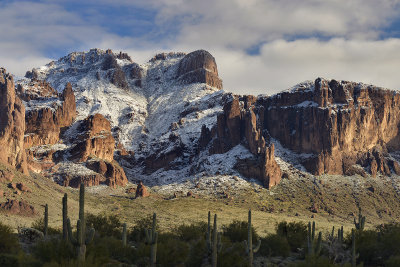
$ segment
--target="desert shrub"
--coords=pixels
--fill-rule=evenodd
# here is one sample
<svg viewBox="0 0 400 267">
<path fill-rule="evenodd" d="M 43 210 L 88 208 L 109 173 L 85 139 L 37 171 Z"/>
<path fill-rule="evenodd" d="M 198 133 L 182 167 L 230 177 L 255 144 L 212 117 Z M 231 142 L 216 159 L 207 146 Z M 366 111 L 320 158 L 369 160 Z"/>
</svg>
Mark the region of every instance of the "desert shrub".
<svg viewBox="0 0 400 267">
<path fill-rule="evenodd" d="M 400 224 L 398 223 L 390 223 L 392 224 L 387 224 L 381 225 L 377 227 L 378 234 L 378 238 L 380 249 L 380 257 L 381 257 L 385 260 L 386 260 L 395 255 L 400 255 L 400 246 L 399 248 L 400 240 Z"/>
<path fill-rule="evenodd" d="M 384 266 L 389 267 L 396 267 L 400 266 L 400 255 L 396 255 L 398 256 L 393 256 L 391 257 L 386 261 Z"/>
<path fill-rule="evenodd" d="M 294 264 L 293 265 L 293 266 L 300 267 L 333 267 L 338 266 L 333 263 L 326 257 L 321 256 L 319 257 L 314 256 L 312 257 L 307 256 L 304 261 Z M 349 265 L 345 265 L 343 266 L 347 266 Z"/>
<path fill-rule="evenodd" d="M 10 227 L 0 222 L 0 253 L 16 253 L 20 248 L 17 236 L 15 235 Z"/>
<path fill-rule="evenodd" d="M 382 262 L 380 258 L 379 246 L 378 239 L 378 232 L 375 230 L 364 230 L 355 232 L 356 244 L 356 251 L 359 255 L 357 262 L 363 262 L 367 265 L 375 265 L 379 262 Z M 345 241 L 348 248 L 351 249 L 352 241 L 352 236 L 350 231 L 346 236 Z"/>
<path fill-rule="evenodd" d="M 188 243 L 178 239 L 174 238 L 170 238 L 160 241 L 157 245 L 157 263 L 163 266 L 177 266 L 186 262 L 189 256 L 190 249 Z"/>
<path fill-rule="evenodd" d="M 223 231 L 223 235 L 228 238 L 232 242 L 243 242 L 243 241 L 248 239 L 248 222 L 244 221 L 236 221 L 236 220 L 229 224 L 230 225 L 225 225 L 222 227 Z M 252 226 L 252 238 L 254 243 L 258 238 L 258 234 L 257 236 L 256 232 Z"/>
<path fill-rule="evenodd" d="M 133 240 L 137 242 L 144 242 L 145 240 L 145 229 L 151 229 L 152 227 L 152 221 L 153 219 L 152 214 L 151 216 L 145 217 L 141 219 L 136 220 L 134 226 L 128 234 L 128 238 L 129 240 Z M 158 229 L 158 224 L 157 227 L 156 229 Z"/>
<path fill-rule="evenodd" d="M 184 224 L 177 227 L 175 230 L 176 235 L 182 240 L 187 242 L 202 239 L 204 239 L 206 235 L 207 227 L 207 223 L 201 222 L 199 223 L 198 223 L 187 225 Z"/>
<path fill-rule="evenodd" d="M 244 267 L 248 266 L 248 261 L 243 242 L 230 243 L 229 241 L 225 243 L 223 243 L 222 249 L 218 254 L 217 266 L 220 267 Z"/>
<path fill-rule="evenodd" d="M 190 249 L 190 254 L 188 259 L 186 263 L 186 266 L 198 267 L 202 266 L 203 260 L 207 255 L 208 251 L 207 252 L 207 247 L 205 239 L 201 239 L 197 241 L 192 243 Z"/>
<path fill-rule="evenodd" d="M 91 255 L 96 258 L 98 262 L 108 263 L 111 260 L 115 261 L 119 263 L 132 264 L 136 259 L 136 253 L 135 249 L 128 245 L 124 247 L 121 240 L 110 236 L 111 237 L 96 237 L 87 247 L 87 253 Z"/>
<path fill-rule="evenodd" d="M 33 248 L 32 253 L 34 257 L 42 263 L 48 263 L 52 262 L 56 263 L 61 264 L 63 260 L 67 260 L 75 257 L 75 252 L 73 246 L 59 238 L 49 238 L 51 239 L 46 239 L 38 242 Z"/>
<path fill-rule="evenodd" d="M 0 254 L 0 266 L 5 267 L 12 267 L 19 266 L 19 263 L 18 256 L 14 254 Z"/>
<path fill-rule="evenodd" d="M 276 231 L 277 235 L 281 236 L 286 238 L 289 244 L 292 251 L 296 252 L 298 248 L 300 248 L 304 246 L 306 242 L 307 238 L 307 232 L 308 232 L 306 223 L 300 222 L 291 222 L 289 223 L 285 221 L 278 223 L 276 227 Z"/>
<path fill-rule="evenodd" d="M 261 255 L 269 257 L 274 256 L 281 256 L 285 257 L 289 256 L 291 248 L 286 238 L 276 234 L 271 234 L 266 237 L 261 239 L 261 245 L 260 249 L 258 253 Z"/>
<path fill-rule="evenodd" d="M 122 224 L 118 216 L 114 215 L 98 214 L 100 215 L 88 214 L 87 214 L 85 220 L 86 218 L 87 227 L 91 227 L 95 229 L 95 232 L 97 236 L 102 236 L 100 237 L 108 236 L 112 236 L 116 238 L 121 238 L 122 232 Z"/>
<path fill-rule="evenodd" d="M 37 229 L 38 230 L 44 233 L 44 220 L 42 217 L 33 222 L 31 228 Z M 48 226 L 48 235 L 58 235 L 62 233 L 62 230 L 60 229 L 55 228 Z"/>
</svg>

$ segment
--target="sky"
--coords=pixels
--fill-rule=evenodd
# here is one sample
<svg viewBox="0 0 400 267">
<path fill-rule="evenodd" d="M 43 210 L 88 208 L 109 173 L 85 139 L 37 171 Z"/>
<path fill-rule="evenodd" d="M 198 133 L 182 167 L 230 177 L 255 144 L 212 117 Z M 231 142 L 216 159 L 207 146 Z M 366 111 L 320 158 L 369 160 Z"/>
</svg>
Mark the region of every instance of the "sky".
<svg viewBox="0 0 400 267">
<path fill-rule="evenodd" d="M 170 51 L 189 52 L 199 49 L 206 49 L 215 57 L 225 90 L 240 94 L 273 94 L 306 80 L 313 80 L 319 77 L 362 82 L 392 89 L 400 89 L 400 0 L 212 0 L 38 0 L 34 1 L 0 0 L 0 65 L 15 75 L 23 76 L 27 70 L 43 65 L 75 51 L 87 51 L 92 48 L 111 49 L 115 52 L 123 51 L 128 53 L 136 63 L 143 64 L 157 53 Z"/>
</svg>

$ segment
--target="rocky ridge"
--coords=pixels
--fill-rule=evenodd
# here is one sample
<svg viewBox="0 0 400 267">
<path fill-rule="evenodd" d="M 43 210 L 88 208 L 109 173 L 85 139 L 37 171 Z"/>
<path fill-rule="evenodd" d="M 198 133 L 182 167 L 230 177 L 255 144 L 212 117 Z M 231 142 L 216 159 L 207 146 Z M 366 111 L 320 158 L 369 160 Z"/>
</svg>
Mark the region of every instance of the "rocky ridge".
<svg viewBox="0 0 400 267">
<path fill-rule="evenodd" d="M 313 82 L 306 82 L 273 96 L 237 96 L 223 91 L 215 59 L 208 51 L 200 50 L 188 54 L 180 53 L 161 53 L 143 65 L 137 64 L 127 54 L 93 49 L 88 52 L 72 53 L 43 67 L 28 72 L 27 77 L 18 81 L 17 91 L 27 108 L 27 126 L 25 145 L 33 155 L 32 166 L 39 161 L 42 165 L 34 170 L 46 173 L 64 185 L 76 186 L 83 182 L 88 185 L 106 184 L 114 187 L 141 180 L 148 185 L 166 185 L 179 183 L 187 179 L 220 175 L 251 178 L 258 180 L 267 188 L 273 187 L 293 172 L 305 171 L 314 175 L 329 174 L 370 176 L 400 174 L 398 150 L 399 98 L 396 92 L 365 84 L 319 78 Z M 76 116 L 72 111 L 76 102 Z"/>
</svg>

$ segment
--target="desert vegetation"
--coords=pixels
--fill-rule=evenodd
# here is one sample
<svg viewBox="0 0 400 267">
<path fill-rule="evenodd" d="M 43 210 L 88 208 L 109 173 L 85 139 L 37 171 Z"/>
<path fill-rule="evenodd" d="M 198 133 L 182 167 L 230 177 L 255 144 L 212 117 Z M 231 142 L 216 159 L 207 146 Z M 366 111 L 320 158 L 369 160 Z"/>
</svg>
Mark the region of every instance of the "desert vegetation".
<svg viewBox="0 0 400 267">
<path fill-rule="evenodd" d="M 63 224 L 61 229 L 51 227 L 48 222 L 49 212 L 46 205 L 42 217 L 33 223 L 31 228 L 20 228 L 16 235 L 10 227 L 0 223 L 0 266 L 214 266 L 349 266 L 400 266 L 400 224 L 396 223 L 383 224 L 370 229 L 365 229 L 365 217 L 360 209 L 358 218 L 354 220 L 354 229 L 345 234 L 343 227 L 333 228 L 330 232 L 317 232 L 316 222 L 279 222 L 275 227 L 275 232 L 261 238 L 252 226 L 252 214 L 250 209 L 247 221 L 234 221 L 225 225 L 218 226 L 218 215 L 208 212 L 208 223 L 203 222 L 177 225 L 174 230 L 160 231 L 156 214 L 136 221 L 130 229 L 118 216 L 102 214 L 96 215 L 85 213 L 85 188 L 81 184 L 79 203 L 79 218 L 74 228 L 68 216 L 67 194 L 62 198 L 63 208 Z"/>
</svg>

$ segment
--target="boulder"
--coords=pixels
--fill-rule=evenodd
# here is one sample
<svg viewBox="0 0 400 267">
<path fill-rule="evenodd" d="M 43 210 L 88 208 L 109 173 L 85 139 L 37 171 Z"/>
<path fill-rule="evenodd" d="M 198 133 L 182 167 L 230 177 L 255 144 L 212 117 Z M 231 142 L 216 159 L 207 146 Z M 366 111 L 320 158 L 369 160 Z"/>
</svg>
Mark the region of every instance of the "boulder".
<svg viewBox="0 0 400 267">
<path fill-rule="evenodd" d="M 3 150 L 0 154 L 0 162 L 8 164 L 15 168 L 23 173 L 28 174 L 26 154 L 24 148 L 25 117 L 25 108 L 20 98 L 16 95 L 14 81 L 12 75 L 8 74 L 4 68 L 0 68 L 0 146 Z"/>
<path fill-rule="evenodd" d="M 148 197 L 150 195 L 147 189 L 144 185 L 142 181 L 138 181 L 140 182 L 138 183 L 135 196 L 136 198 L 141 197 Z"/>
</svg>

